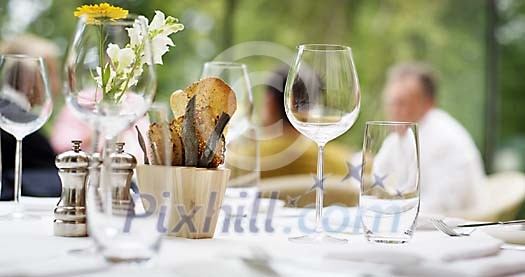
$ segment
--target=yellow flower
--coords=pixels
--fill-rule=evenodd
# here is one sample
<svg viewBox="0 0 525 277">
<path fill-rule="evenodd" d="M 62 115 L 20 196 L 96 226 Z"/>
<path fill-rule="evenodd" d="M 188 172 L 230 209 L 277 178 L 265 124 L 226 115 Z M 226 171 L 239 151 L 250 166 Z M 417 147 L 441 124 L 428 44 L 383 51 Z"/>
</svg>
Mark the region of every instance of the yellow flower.
<svg viewBox="0 0 525 277">
<path fill-rule="evenodd" d="M 125 18 L 128 14 L 128 10 L 123 9 L 119 7 L 113 6 L 107 3 L 103 3 L 99 4 L 89 5 L 85 5 L 78 7 L 74 13 L 74 16 L 78 17 L 85 16 L 87 17 L 87 24 L 93 24 L 100 23 L 99 19 L 102 20 L 115 20 Z"/>
</svg>

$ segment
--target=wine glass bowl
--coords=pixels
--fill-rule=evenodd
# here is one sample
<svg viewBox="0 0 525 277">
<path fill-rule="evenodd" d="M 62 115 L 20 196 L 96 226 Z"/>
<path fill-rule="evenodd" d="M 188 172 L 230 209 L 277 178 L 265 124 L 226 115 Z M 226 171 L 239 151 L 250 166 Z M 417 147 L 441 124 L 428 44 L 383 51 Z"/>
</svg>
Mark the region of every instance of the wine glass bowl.
<svg viewBox="0 0 525 277">
<path fill-rule="evenodd" d="M 228 84 L 233 89 L 236 94 L 237 108 L 230 121 L 228 132 L 226 139 L 227 143 L 241 136 L 250 128 L 253 109 L 253 98 L 251 86 L 247 71 L 246 65 L 240 63 L 221 61 L 215 61 L 211 62 L 206 62 L 203 67 L 202 78 L 207 77 L 216 77 L 220 78 Z"/>
<path fill-rule="evenodd" d="M 353 61 L 351 49 L 347 46 L 335 45 L 309 44 L 299 46 L 296 64 L 290 70 L 285 91 L 285 107 L 287 115 L 293 125 L 299 132 L 318 143 L 325 144 L 349 130 L 357 119 L 360 108 L 360 92 L 357 75 Z"/>
<path fill-rule="evenodd" d="M 302 134 L 316 142 L 319 149 L 317 174 L 315 182 L 316 192 L 316 229 L 314 234 L 289 239 L 298 242 L 314 242 L 343 243 L 347 240 L 333 238 L 324 234 L 321 223 L 323 203 L 324 157 L 324 148 L 327 143 L 348 131 L 356 121 L 360 110 L 360 91 L 358 79 L 350 47 L 341 45 L 321 44 L 307 44 L 299 46 L 295 62 L 289 72 L 285 89 L 285 108 L 286 114 L 292 125 L 296 129 Z"/>
<path fill-rule="evenodd" d="M 119 70 L 125 72 L 121 65 L 115 63 L 110 57 L 110 45 L 116 45 L 121 51 L 117 53 L 117 58 L 127 54 L 121 50 L 131 43 L 132 38 L 129 34 L 129 28 L 137 28 L 143 33 L 147 33 L 147 23 L 143 18 L 130 15 L 126 18 L 112 21 L 104 21 L 97 24 L 89 24 L 84 17 L 79 20 L 74 38 L 69 48 L 65 68 L 65 90 L 66 102 L 75 114 L 99 130 L 107 137 L 114 137 L 147 111 L 153 100 L 156 89 L 156 76 L 151 51 L 151 41 L 144 37 L 144 64 L 133 69 L 140 73 L 137 78 L 130 81 L 120 79 L 112 73 L 107 73 L 105 78 L 109 79 L 109 83 L 105 87 L 101 86 L 101 81 L 98 77 L 102 75 L 102 68 L 106 63 L 119 74 Z M 119 84 L 119 89 L 112 89 L 110 83 Z M 116 79 L 115 83 L 110 81 Z"/>
<path fill-rule="evenodd" d="M 42 127 L 51 115 L 53 105 L 44 60 L 40 57 L 32 57 L 24 55 L 4 55 L 0 57 L 0 128 L 14 136 L 16 139 L 15 176 L 14 191 L 15 211 L 6 216 L 10 219 L 27 219 L 37 217 L 24 213 L 19 203 L 19 199 L 21 194 L 22 176 L 22 141 L 24 137 L 36 131 Z"/>
</svg>

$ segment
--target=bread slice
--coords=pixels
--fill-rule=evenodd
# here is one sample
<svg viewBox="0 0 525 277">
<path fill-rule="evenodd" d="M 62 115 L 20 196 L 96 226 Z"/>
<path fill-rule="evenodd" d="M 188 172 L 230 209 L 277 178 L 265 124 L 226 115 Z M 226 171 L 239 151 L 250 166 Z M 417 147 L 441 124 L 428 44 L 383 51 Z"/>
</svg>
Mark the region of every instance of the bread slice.
<svg viewBox="0 0 525 277">
<path fill-rule="evenodd" d="M 171 122 L 170 127 L 173 150 L 172 157 L 172 165 L 184 165 L 184 147 L 182 138 L 183 124 L 186 107 L 192 97 L 196 95 L 195 104 L 195 133 L 198 145 L 199 157 L 201 157 L 206 148 L 206 144 L 216 125 L 222 112 L 232 116 L 236 109 L 236 97 L 234 91 L 222 79 L 211 77 L 195 82 L 185 89 L 173 92 L 170 98 L 170 105 L 175 119 Z M 217 167 L 224 162 L 224 150 L 225 146 L 224 131 L 214 156 L 208 167 Z"/>
</svg>

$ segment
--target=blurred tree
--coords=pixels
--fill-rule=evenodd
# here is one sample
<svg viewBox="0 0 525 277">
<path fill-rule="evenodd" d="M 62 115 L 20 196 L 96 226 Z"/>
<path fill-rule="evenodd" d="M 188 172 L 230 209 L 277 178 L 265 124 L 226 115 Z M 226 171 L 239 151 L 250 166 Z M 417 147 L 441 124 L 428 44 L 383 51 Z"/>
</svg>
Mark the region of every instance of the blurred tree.
<svg viewBox="0 0 525 277">
<path fill-rule="evenodd" d="M 362 112 L 356 126 L 341 139 L 356 147 L 360 147 L 364 123 L 369 120 L 382 118 L 381 107 L 381 92 L 387 68 L 397 62 L 419 60 L 430 63 L 440 75 L 440 104 L 468 128 L 479 147 L 483 144 L 485 91 L 484 90 L 484 2 L 471 0 L 457 1 L 451 0 L 433 1 L 379 0 L 331 0 L 306 3 L 300 0 L 277 1 L 253 0 L 239 2 L 235 32 L 235 43 L 254 40 L 273 41 L 292 48 L 301 43 L 338 43 L 350 45 L 353 49 L 363 94 Z"/>
<path fill-rule="evenodd" d="M 500 45 L 500 62 L 499 66 L 500 76 L 500 85 L 499 90 L 501 91 L 499 105 L 500 117 L 499 115 L 500 130 L 498 147 L 505 153 L 512 153 L 516 162 L 515 169 L 525 170 L 525 109 L 523 109 L 525 102 L 523 75 L 525 71 L 525 1 L 507 0 L 502 0 L 497 2 L 499 15 L 499 24 L 497 34 L 497 38 Z"/>
</svg>

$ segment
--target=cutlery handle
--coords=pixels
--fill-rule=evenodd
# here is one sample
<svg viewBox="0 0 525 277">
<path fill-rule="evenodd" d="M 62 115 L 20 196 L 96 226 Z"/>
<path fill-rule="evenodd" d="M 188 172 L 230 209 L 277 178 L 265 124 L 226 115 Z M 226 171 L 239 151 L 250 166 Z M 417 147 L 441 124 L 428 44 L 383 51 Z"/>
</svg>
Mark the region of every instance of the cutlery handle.
<svg viewBox="0 0 525 277">
<path fill-rule="evenodd" d="M 484 226 L 503 225 L 524 224 L 525 224 L 525 220 L 511 220 L 513 221 L 495 222 L 486 223 L 468 224 L 464 224 L 458 225 L 456 226 L 462 228 L 465 227 L 480 227 Z"/>
<path fill-rule="evenodd" d="M 506 225 L 521 224 L 525 224 L 525 220 L 521 219 L 523 220 L 515 220 L 503 222 L 501 222 L 501 224 Z"/>
</svg>

